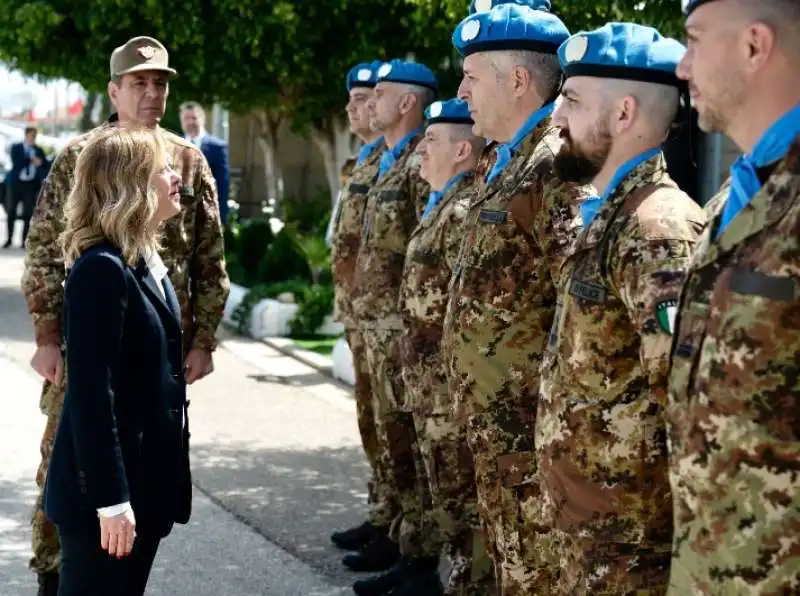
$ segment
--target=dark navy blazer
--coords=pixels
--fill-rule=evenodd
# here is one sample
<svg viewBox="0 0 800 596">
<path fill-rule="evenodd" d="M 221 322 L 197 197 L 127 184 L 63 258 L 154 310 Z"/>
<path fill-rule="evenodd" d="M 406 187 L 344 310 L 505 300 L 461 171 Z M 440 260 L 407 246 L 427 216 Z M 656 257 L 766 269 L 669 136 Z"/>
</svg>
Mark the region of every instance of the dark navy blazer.
<svg viewBox="0 0 800 596">
<path fill-rule="evenodd" d="M 229 188 L 229 166 L 228 147 L 224 141 L 211 135 L 205 134 L 202 138 L 200 149 L 204 155 L 214 177 L 216 182 L 221 221 L 224 227 L 227 220 Z"/>
<path fill-rule="evenodd" d="M 62 532 L 96 529 L 97 509 L 130 501 L 136 518 L 137 532 L 162 537 L 170 532 L 180 507 L 189 460 L 183 457 L 183 418 L 186 390 L 183 372 L 179 305 L 169 278 L 162 280 L 166 301 L 142 258 L 135 269 L 125 264 L 118 249 L 105 244 L 88 249 L 72 266 L 65 285 L 64 317 L 67 381 L 65 400 L 45 487 L 44 511 Z"/>
</svg>

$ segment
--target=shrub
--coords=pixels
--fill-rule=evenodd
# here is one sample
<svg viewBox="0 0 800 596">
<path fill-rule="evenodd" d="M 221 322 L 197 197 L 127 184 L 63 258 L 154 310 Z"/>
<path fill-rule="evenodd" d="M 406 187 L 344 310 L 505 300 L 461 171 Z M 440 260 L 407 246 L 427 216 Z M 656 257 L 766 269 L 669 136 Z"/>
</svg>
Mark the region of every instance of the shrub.
<svg viewBox="0 0 800 596">
<path fill-rule="evenodd" d="M 327 317 L 332 312 L 334 300 L 334 293 L 332 287 L 316 285 L 305 288 L 302 298 L 299 302 L 299 307 L 289 324 L 292 337 L 313 336 Z"/>
<path fill-rule="evenodd" d="M 239 226 L 237 246 L 238 259 L 248 278 L 255 279 L 258 274 L 259 266 L 275 239 L 269 221 L 265 219 L 250 219 L 242 222 Z"/>
<path fill-rule="evenodd" d="M 281 202 L 280 206 L 284 221 L 302 234 L 315 235 L 319 234 L 324 235 L 331 212 L 331 193 L 326 189 L 320 188 L 309 197 L 302 199 L 295 197 L 285 197 Z M 320 226 L 324 221 L 324 226 Z"/>
<path fill-rule="evenodd" d="M 305 279 L 309 284 L 312 280 L 312 273 L 307 259 L 299 243 L 296 232 L 289 225 L 279 231 L 269 248 L 262 257 L 257 267 L 256 276 L 258 283 L 267 284 L 293 279 Z"/>
</svg>

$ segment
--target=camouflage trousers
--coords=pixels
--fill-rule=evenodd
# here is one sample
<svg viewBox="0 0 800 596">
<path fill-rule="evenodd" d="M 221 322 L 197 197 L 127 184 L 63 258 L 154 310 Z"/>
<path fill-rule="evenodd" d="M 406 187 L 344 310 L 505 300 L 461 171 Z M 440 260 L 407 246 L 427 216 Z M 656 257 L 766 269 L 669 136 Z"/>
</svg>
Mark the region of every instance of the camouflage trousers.
<svg viewBox="0 0 800 596">
<path fill-rule="evenodd" d="M 370 375 L 374 415 L 379 448 L 378 468 L 387 471 L 387 488 L 395 498 L 384 506 L 380 503 L 371 511 L 370 520 L 373 524 L 382 525 L 394 522 L 391 536 L 400 543 L 401 552 L 411 557 L 438 555 L 440 546 L 436 532 L 432 530 L 428 521 L 431 508 L 429 491 L 425 482 L 420 481 L 420 456 L 413 415 L 405 406 L 404 386 L 401 377 L 401 366 L 399 350 L 400 331 L 380 329 L 362 329 Z M 392 512 L 391 505 L 397 508 Z"/>
<path fill-rule="evenodd" d="M 478 517 L 474 461 L 466 441 L 466 430 L 463 424 L 454 423 L 450 414 L 414 415 L 421 458 L 431 495 L 434 523 L 442 543 L 447 564 L 445 587 L 445 596 L 493 596 L 496 592 L 496 584 L 492 562 L 487 553 L 485 541 Z"/>
<path fill-rule="evenodd" d="M 566 596 L 664 596 L 668 589 L 671 559 L 671 545 L 664 545 L 653 548 L 642 548 L 637 545 L 615 543 L 583 541 L 561 530 L 550 531 L 547 539 L 540 540 L 540 545 L 561 551 L 561 572 L 555 588 L 551 593 Z"/>
<path fill-rule="evenodd" d="M 48 520 L 43 510 L 43 492 L 53 446 L 61 415 L 61 410 L 63 403 L 65 385 L 57 386 L 45 382 L 40 403 L 41 410 L 48 416 L 40 445 L 40 454 L 41 458 L 36 477 L 36 481 L 39 491 L 34 508 L 31 521 L 32 529 L 32 548 L 33 556 L 30 561 L 29 567 L 37 573 L 58 572 L 60 565 L 60 543 L 56 526 Z"/>
<path fill-rule="evenodd" d="M 371 476 L 368 482 L 369 503 L 389 502 L 392 498 L 386 478 L 386 473 L 379 468 L 379 448 L 375 424 L 375 417 L 373 411 L 371 384 L 364 343 L 360 332 L 354 328 L 347 328 L 346 337 L 352 356 L 355 375 L 354 395 L 356 404 L 357 421 L 363 448 L 371 469 Z"/>
<path fill-rule="evenodd" d="M 498 594 L 505 596 L 552 596 L 559 577 L 560 557 L 563 551 L 555 545 L 541 545 L 541 528 L 532 523 L 536 516 L 540 492 L 535 481 L 535 462 L 533 450 L 533 433 L 535 417 L 535 402 L 529 406 L 521 407 L 494 404 L 488 411 L 468 416 L 467 439 L 475 460 L 478 506 L 481 524 L 486 536 L 487 549 L 493 561 L 498 584 Z"/>
</svg>

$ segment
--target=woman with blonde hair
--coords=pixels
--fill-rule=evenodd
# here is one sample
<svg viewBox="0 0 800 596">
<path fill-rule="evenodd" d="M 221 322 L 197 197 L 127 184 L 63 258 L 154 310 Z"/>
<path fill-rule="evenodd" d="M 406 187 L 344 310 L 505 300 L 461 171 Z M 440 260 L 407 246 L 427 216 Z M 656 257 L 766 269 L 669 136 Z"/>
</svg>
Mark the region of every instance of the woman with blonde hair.
<svg viewBox="0 0 800 596">
<path fill-rule="evenodd" d="M 62 239 L 68 274 L 65 286 L 64 319 L 67 379 L 65 400 L 45 485 L 45 512 L 58 528 L 62 547 L 59 596 L 142 596 L 160 540 L 169 533 L 180 509 L 185 473 L 183 414 L 186 395 L 182 364 L 180 310 L 165 267 L 157 252 L 160 223 L 180 212 L 180 179 L 172 167 L 171 158 L 159 132 L 112 127 L 99 131 L 78 157 L 74 185 L 66 205 L 66 224 Z"/>
</svg>

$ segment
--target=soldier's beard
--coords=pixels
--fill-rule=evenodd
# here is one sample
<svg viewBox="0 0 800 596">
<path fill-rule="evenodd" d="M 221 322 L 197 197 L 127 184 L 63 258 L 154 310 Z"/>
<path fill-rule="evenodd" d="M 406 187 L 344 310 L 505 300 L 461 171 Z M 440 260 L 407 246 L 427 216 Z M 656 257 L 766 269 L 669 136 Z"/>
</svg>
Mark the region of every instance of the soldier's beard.
<svg viewBox="0 0 800 596">
<path fill-rule="evenodd" d="M 611 135 L 608 129 L 597 126 L 585 144 L 578 144 L 565 129 L 561 131 L 561 137 L 565 141 L 554 160 L 554 168 L 556 175 L 564 181 L 586 184 L 592 181 L 601 170 L 609 155 L 612 143 Z"/>
</svg>

